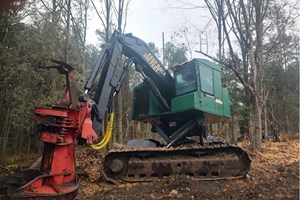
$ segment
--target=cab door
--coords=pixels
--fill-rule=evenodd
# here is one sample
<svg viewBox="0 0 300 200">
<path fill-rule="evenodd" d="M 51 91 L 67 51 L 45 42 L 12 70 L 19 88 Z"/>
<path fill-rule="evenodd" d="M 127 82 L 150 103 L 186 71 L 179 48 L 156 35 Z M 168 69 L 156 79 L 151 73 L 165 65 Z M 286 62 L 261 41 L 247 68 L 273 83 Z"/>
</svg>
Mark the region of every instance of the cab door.
<svg viewBox="0 0 300 200">
<path fill-rule="evenodd" d="M 202 110 L 209 112 L 216 112 L 215 99 L 214 80 L 214 75 L 213 71 L 214 71 L 212 68 L 207 66 L 200 63 L 199 62 L 200 77 L 200 81 L 199 81 L 201 93 L 201 104 Z"/>
</svg>

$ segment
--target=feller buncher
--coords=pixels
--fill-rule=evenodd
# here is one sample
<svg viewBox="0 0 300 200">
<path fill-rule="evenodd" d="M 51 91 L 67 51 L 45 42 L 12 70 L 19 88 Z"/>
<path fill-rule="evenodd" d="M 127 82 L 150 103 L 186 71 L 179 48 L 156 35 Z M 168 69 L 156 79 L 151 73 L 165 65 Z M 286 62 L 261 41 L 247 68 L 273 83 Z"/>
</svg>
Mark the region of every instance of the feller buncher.
<svg viewBox="0 0 300 200">
<path fill-rule="evenodd" d="M 63 62 L 53 61 L 56 65 L 47 67 L 55 69 L 66 76 L 67 87 L 63 100 L 46 108 L 35 108 L 34 117 L 40 126 L 42 139 L 44 147 L 40 170 L 27 170 L 7 177 L 1 183 L 0 197 L 6 199 L 76 199 L 79 185 L 76 177 L 74 147 L 75 143 L 88 143 L 92 149 L 98 150 L 106 146 L 111 138 L 114 120 L 113 101 L 132 66 L 141 74 L 144 81 L 133 90 L 132 119 L 151 124 L 151 131 L 161 137 L 161 142 L 149 139 L 128 141 L 128 148 L 110 150 L 105 156 L 103 162 L 103 174 L 106 179 L 113 182 L 122 181 L 136 182 L 141 181 L 150 181 L 171 175 L 187 176 L 200 180 L 213 180 L 237 178 L 244 177 L 250 169 L 250 160 L 248 154 L 240 148 L 217 141 L 206 142 L 206 124 L 219 122 L 230 117 L 230 110 L 228 90 L 222 86 L 221 77 L 221 67 L 205 59 L 195 59 L 172 68 L 173 76 L 150 50 L 145 42 L 131 34 L 123 34 L 115 31 L 110 40 L 103 46 L 94 68 L 84 87 L 85 92 L 78 99 L 74 83 L 74 72 L 71 66 Z M 104 133 L 100 132 L 106 114 L 109 120 Z"/>
</svg>

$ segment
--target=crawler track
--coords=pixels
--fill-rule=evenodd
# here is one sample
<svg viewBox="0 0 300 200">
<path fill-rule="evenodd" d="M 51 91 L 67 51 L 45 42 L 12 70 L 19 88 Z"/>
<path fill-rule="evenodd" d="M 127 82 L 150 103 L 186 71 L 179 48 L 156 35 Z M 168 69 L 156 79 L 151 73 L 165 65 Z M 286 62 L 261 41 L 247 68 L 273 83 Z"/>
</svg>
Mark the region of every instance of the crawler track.
<svg viewBox="0 0 300 200">
<path fill-rule="evenodd" d="M 244 177 L 250 169 L 250 165 L 251 161 L 246 151 L 238 147 L 225 144 L 213 144 L 215 145 L 185 147 L 167 148 L 140 148 L 120 149 L 109 151 L 104 160 L 104 166 L 103 175 L 107 180 L 112 182 L 127 181 L 131 182 L 148 181 L 152 181 L 156 179 L 171 175 L 185 175 L 198 180 L 210 180 L 231 179 Z"/>
</svg>

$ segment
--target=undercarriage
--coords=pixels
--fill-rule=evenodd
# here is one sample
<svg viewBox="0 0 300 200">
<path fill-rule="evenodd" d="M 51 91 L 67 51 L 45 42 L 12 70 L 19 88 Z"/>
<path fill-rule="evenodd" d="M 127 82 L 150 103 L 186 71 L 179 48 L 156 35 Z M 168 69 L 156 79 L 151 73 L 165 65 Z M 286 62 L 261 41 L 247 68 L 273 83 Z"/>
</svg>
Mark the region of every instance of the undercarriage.
<svg viewBox="0 0 300 200">
<path fill-rule="evenodd" d="M 126 181 L 130 182 L 151 181 L 171 175 L 188 176 L 193 179 L 200 180 L 209 180 L 232 179 L 244 177 L 250 169 L 250 165 L 251 161 L 246 151 L 236 146 L 232 146 L 227 144 L 220 143 L 218 144 L 208 144 L 204 146 L 196 145 L 169 148 L 163 147 L 150 148 L 148 147 L 138 148 L 118 149 L 109 151 L 105 157 L 103 167 L 104 165 L 103 176 L 109 181 L 113 182 Z"/>
</svg>

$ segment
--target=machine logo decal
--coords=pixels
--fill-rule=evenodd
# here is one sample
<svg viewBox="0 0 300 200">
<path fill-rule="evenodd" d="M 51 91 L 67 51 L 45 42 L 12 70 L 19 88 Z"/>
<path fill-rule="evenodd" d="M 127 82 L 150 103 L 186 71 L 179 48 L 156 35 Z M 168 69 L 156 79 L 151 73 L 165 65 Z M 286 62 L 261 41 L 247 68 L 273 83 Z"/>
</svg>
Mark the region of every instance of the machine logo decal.
<svg viewBox="0 0 300 200">
<path fill-rule="evenodd" d="M 154 57 L 149 53 L 145 53 L 143 56 L 147 63 L 148 62 L 149 64 L 155 72 L 160 73 L 164 76 L 166 76 L 166 73 L 164 69 L 163 68 L 162 69 L 160 65 Z"/>
</svg>

